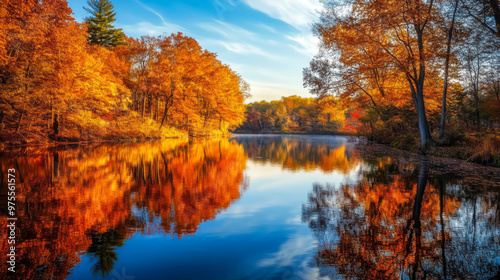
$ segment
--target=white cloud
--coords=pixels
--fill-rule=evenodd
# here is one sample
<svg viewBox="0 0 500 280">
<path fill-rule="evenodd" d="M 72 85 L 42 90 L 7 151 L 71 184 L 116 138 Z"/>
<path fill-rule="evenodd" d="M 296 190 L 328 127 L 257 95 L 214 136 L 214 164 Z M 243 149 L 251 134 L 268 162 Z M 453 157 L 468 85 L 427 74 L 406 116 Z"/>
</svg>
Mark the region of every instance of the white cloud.
<svg viewBox="0 0 500 280">
<path fill-rule="evenodd" d="M 312 261 L 311 251 L 315 249 L 317 245 L 316 241 L 310 232 L 302 233 L 297 232 L 290 237 L 285 243 L 281 244 L 279 251 L 272 254 L 267 258 L 262 259 L 258 261 L 257 266 L 262 267 L 287 267 L 292 266 L 294 267 L 284 271 L 282 278 L 285 279 L 307 279 L 326 280 L 331 278 L 325 276 L 321 276 L 319 268 L 309 266 Z"/>
<path fill-rule="evenodd" d="M 286 38 L 294 42 L 300 46 L 293 45 L 289 45 L 298 52 L 310 57 L 313 57 L 318 51 L 318 49 L 319 39 L 311 34 L 312 33 L 309 33 L 305 34 L 298 34 L 294 35 L 286 36 Z"/>
<path fill-rule="evenodd" d="M 205 42 L 219 45 L 231 52 L 243 55 L 257 55 L 265 57 L 269 59 L 271 59 L 275 60 L 276 56 L 263 50 L 261 48 L 249 43 L 232 42 L 228 42 L 220 40 L 205 40 Z"/>
<path fill-rule="evenodd" d="M 147 34 L 147 35 L 154 36 L 165 34 L 175 33 L 180 31 L 185 33 L 187 30 L 176 24 L 170 23 L 165 20 L 161 13 L 157 11 L 138 0 L 133 0 L 143 8 L 148 11 L 157 16 L 161 20 L 161 24 L 156 24 L 146 21 L 141 22 L 131 25 L 122 25 L 121 28 L 127 33 L 131 33 L 140 36 Z"/>
<path fill-rule="evenodd" d="M 226 38 L 234 39 L 236 37 L 251 38 L 255 38 L 256 34 L 245 29 L 234 25 L 217 20 L 215 20 L 214 23 L 202 23 L 198 25 L 204 29 L 221 35 Z"/>
<path fill-rule="evenodd" d="M 185 29 L 175 24 L 168 23 L 164 23 L 160 25 L 156 25 L 150 22 L 140 22 L 133 25 L 125 25 L 119 26 L 128 34 L 135 34 L 139 36 L 146 35 L 154 36 L 161 35 L 165 33 L 169 35 L 169 34 L 179 32 L 177 31 L 185 32 Z"/>
<path fill-rule="evenodd" d="M 297 258 L 304 255 L 309 251 L 316 247 L 315 240 L 311 234 L 306 234 L 302 235 L 297 233 L 280 246 L 280 248 L 278 252 L 272 254 L 272 256 L 268 258 L 260 260 L 257 265 L 261 267 L 270 266 L 288 266 L 294 263 Z"/>
<path fill-rule="evenodd" d="M 294 27 L 299 30 L 303 30 L 310 27 L 308 25 L 316 21 L 318 17 L 317 11 L 323 8 L 319 0 L 282 0 L 278 1 L 262 0 L 243 0 L 247 5 L 254 9 L 264 13 L 271 17 L 282 21 Z"/>
<path fill-rule="evenodd" d="M 274 28 L 268 25 L 262 23 L 258 23 L 260 24 L 257 24 L 257 26 L 268 31 L 269 32 L 277 34 L 281 33 L 279 32 Z"/>
<path fill-rule="evenodd" d="M 161 14 L 155 10 L 141 2 L 137 0 L 133 0 L 137 3 L 142 7 L 150 12 L 154 14 L 160 18 L 163 24 L 165 24 L 167 23 Z"/>
</svg>

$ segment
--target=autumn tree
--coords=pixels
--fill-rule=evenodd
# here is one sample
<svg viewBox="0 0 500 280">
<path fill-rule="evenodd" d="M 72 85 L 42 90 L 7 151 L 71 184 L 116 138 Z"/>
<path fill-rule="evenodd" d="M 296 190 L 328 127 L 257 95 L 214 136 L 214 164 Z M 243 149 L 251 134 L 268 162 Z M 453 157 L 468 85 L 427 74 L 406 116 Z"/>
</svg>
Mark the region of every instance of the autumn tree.
<svg viewBox="0 0 500 280">
<path fill-rule="evenodd" d="M 434 1 L 396 1 L 368 0 L 366 1 L 354 1 L 349 5 L 342 8 L 335 6 L 334 1 L 325 2 L 325 10 L 322 14 L 321 22 L 316 25 L 314 30 L 326 47 L 337 49 L 340 56 L 340 62 L 349 67 L 345 72 L 355 79 L 352 84 L 367 95 L 371 95 L 368 89 L 372 88 L 383 97 L 388 94 L 385 90 L 385 83 L 388 69 L 390 75 L 406 84 L 406 90 L 397 92 L 408 96 L 403 98 L 411 97 L 417 115 L 422 151 L 432 142 L 426 112 L 426 102 L 424 96 L 426 92 L 425 81 L 428 80 L 428 75 L 436 70 L 434 66 L 439 48 L 436 38 L 439 34 L 436 24 L 436 20 L 439 16 L 436 11 Z"/>
<path fill-rule="evenodd" d="M 121 29 L 115 28 L 113 24 L 115 20 L 116 12 L 113 11 L 114 5 L 108 0 L 87 0 L 88 7 L 83 8 L 92 15 L 84 19 L 88 26 L 88 39 L 90 43 L 107 47 L 125 44 L 124 36 L 125 36 Z"/>
<path fill-rule="evenodd" d="M 158 120 L 159 114 L 158 110 L 160 96 L 157 91 L 153 91 L 152 77 L 153 64 L 157 58 L 157 49 L 159 38 L 147 36 L 143 36 L 139 39 L 128 38 L 128 46 L 126 54 L 126 59 L 130 64 L 131 66 L 128 74 L 127 85 L 131 90 L 133 101 L 133 109 L 139 112 L 144 118 L 147 107 L 146 102 L 149 101 L 149 109 L 151 112 L 153 99 L 156 101 L 156 115 Z"/>
<path fill-rule="evenodd" d="M 130 50 L 131 76 L 129 80 L 135 96 L 137 104 L 136 108 L 144 117 L 145 111 L 149 111 L 151 118 L 154 112 L 160 128 L 167 124 L 189 132 L 192 135 L 207 135 L 216 130 L 226 133 L 228 129 L 233 129 L 243 122 L 245 108 L 243 102 L 248 95 L 249 85 L 236 73 L 217 59 L 216 54 L 203 49 L 194 38 L 178 33 L 170 36 L 150 37 L 143 37 L 139 40 L 130 40 Z"/>
<path fill-rule="evenodd" d="M 84 26 L 74 22 L 66 1 L 52 1 L 34 2 L 16 1 L 12 0 L 5 3 L 6 16 L 1 18 L 2 32 L 5 32 L 1 41 L 3 53 L 1 54 L 2 60 L 1 70 L 2 76 L 0 104 L 2 111 L 2 121 L 6 121 L 6 129 L 11 129 L 24 134 L 31 130 L 37 138 L 46 133 L 51 125 L 54 129 L 52 134 L 56 136 L 58 131 L 57 111 L 66 108 L 65 102 L 69 102 L 72 92 L 64 88 L 74 81 L 68 78 L 67 74 L 77 75 L 82 69 L 78 69 L 77 65 L 86 54 L 85 50 L 86 46 Z"/>
<path fill-rule="evenodd" d="M 215 54 L 201 48 L 195 39 L 180 34 L 157 37 L 144 37 L 138 40 L 124 37 L 123 33 L 111 25 L 115 16 L 111 2 L 104 0 L 91 0 L 87 9 L 93 15 L 87 19 L 87 25 L 76 22 L 71 16 L 72 11 L 64 0 L 32 1 L 7 0 L 0 10 L 0 139 L 15 144 L 34 142 L 63 141 L 149 137 L 156 138 L 184 136 L 187 130 L 193 135 L 209 135 L 215 131 L 222 134 L 238 126 L 244 119 L 244 100 L 248 95 L 248 86 L 239 75 L 217 59 Z M 131 45 L 126 47 L 124 39 Z"/>
<path fill-rule="evenodd" d="M 276 132 L 291 132 L 295 131 L 310 132 L 327 132 L 332 133 L 342 131 L 346 117 L 346 110 L 341 107 L 341 100 L 332 96 L 325 96 L 319 99 L 309 98 L 305 98 L 294 95 L 293 96 L 283 97 L 279 100 L 269 101 L 271 102 L 263 101 L 255 102 L 247 105 L 247 118 L 245 123 L 240 127 L 239 131 L 249 131 L 256 132 L 264 130 L 270 130 Z"/>
</svg>

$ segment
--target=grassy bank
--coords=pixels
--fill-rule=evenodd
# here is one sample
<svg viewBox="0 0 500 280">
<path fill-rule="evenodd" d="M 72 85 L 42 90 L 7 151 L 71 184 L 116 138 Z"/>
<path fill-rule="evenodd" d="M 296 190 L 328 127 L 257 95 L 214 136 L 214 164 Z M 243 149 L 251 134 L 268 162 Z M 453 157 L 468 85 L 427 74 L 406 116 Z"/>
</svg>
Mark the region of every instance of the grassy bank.
<svg viewBox="0 0 500 280">
<path fill-rule="evenodd" d="M 95 125 L 81 126 L 77 126 L 68 122 L 62 126 L 57 136 L 47 130 L 34 126 L 14 132 L 7 130 L 0 131 L 0 148 L 16 146 L 44 145 L 49 146 L 68 143 L 108 142 L 119 141 L 137 141 L 172 138 L 185 138 L 189 135 L 184 131 L 166 125 L 159 129 L 159 123 L 148 118 L 141 120 L 135 117 L 122 117 L 115 121 L 101 122 Z"/>
<path fill-rule="evenodd" d="M 434 134 L 433 143 L 426 152 L 427 154 L 440 157 L 451 158 L 455 158 L 479 164 L 500 167 L 500 132 L 494 129 L 477 132 L 465 132 L 455 129 L 448 132 L 444 138 L 440 139 Z M 381 139 L 374 139 L 375 141 L 388 144 L 392 147 L 400 149 L 418 152 L 420 148 L 419 142 L 419 135 L 415 132 L 396 136 L 391 142 L 383 141 L 378 141 Z"/>
</svg>

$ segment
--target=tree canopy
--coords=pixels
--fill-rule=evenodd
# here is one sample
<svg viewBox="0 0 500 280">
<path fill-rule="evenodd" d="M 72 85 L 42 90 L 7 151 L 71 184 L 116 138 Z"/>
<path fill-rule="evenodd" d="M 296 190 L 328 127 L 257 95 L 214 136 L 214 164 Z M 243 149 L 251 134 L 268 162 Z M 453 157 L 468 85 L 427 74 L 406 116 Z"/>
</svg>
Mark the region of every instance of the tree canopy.
<svg viewBox="0 0 500 280">
<path fill-rule="evenodd" d="M 126 44 L 124 38 L 125 36 L 121 29 L 115 28 L 113 24 L 116 20 L 116 12 L 113 11 L 114 5 L 108 0 L 88 0 L 87 3 L 88 7 L 83 8 L 91 15 L 84 19 L 88 26 L 88 41 L 93 44 L 98 44 L 106 47 Z"/>
<path fill-rule="evenodd" d="M 249 87 L 243 79 L 227 65 L 218 60 L 216 54 L 202 48 L 195 39 L 179 33 L 154 37 L 128 38 L 111 24 L 115 18 L 112 4 L 106 0 L 90 0 L 88 11 L 94 14 L 87 19 L 88 24 L 77 23 L 71 16 L 72 11 L 64 0 L 38 1 L 8 0 L 0 9 L 0 137 L 2 141 L 16 144 L 37 142 L 140 138 L 157 138 L 225 134 L 243 122 L 245 108 L 243 102 L 248 95 Z"/>
<path fill-rule="evenodd" d="M 320 50 L 303 72 L 304 85 L 313 94 L 321 98 L 332 95 L 344 100 L 344 109 L 358 107 L 363 111 L 359 120 L 365 125 L 360 132 L 385 142 L 402 141 L 401 137 L 418 134 L 420 141 L 420 149 L 425 152 L 431 144 L 447 143 L 460 126 L 476 127 L 476 132 L 494 130 L 498 127 L 498 110 L 500 104 L 495 90 L 498 79 L 499 51 L 499 37 L 493 35 L 497 34 L 497 16 L 499 9 L 498 1 L 481 0 L 467 1 L 453 0 L 445 1 L 423 0 L 414 1 L 368 0 L 343 1 L 327 0 L 321 13 L 320 21 L 314 24 L 313 31 L 321 41 Z M 440 129 L 439 136 L 431 137 Z M 453 125 L 445 130 L 446 123 Z"/>
</svg>

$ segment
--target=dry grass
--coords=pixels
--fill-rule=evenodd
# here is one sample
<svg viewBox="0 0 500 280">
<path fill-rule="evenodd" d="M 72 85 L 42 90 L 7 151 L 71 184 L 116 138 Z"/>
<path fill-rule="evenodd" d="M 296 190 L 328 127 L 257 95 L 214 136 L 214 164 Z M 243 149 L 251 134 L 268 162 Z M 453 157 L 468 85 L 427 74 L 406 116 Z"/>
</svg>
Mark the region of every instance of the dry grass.
<svg viewBox="0 0 500 280">
<path fill-rule="evenodd" d="M 436 146 L 430 149 L 429 153 L 436 156 L 452 158 L 457 158 L 476 163 L 493 166 L 500 167 L 500 135 L 495 131 L 487 131 L 489 132 L 474 133 L 465 133 L 462 139 L 452 144 L 448 143 L 440 146 L 438 141 Z"/>
</svg>

